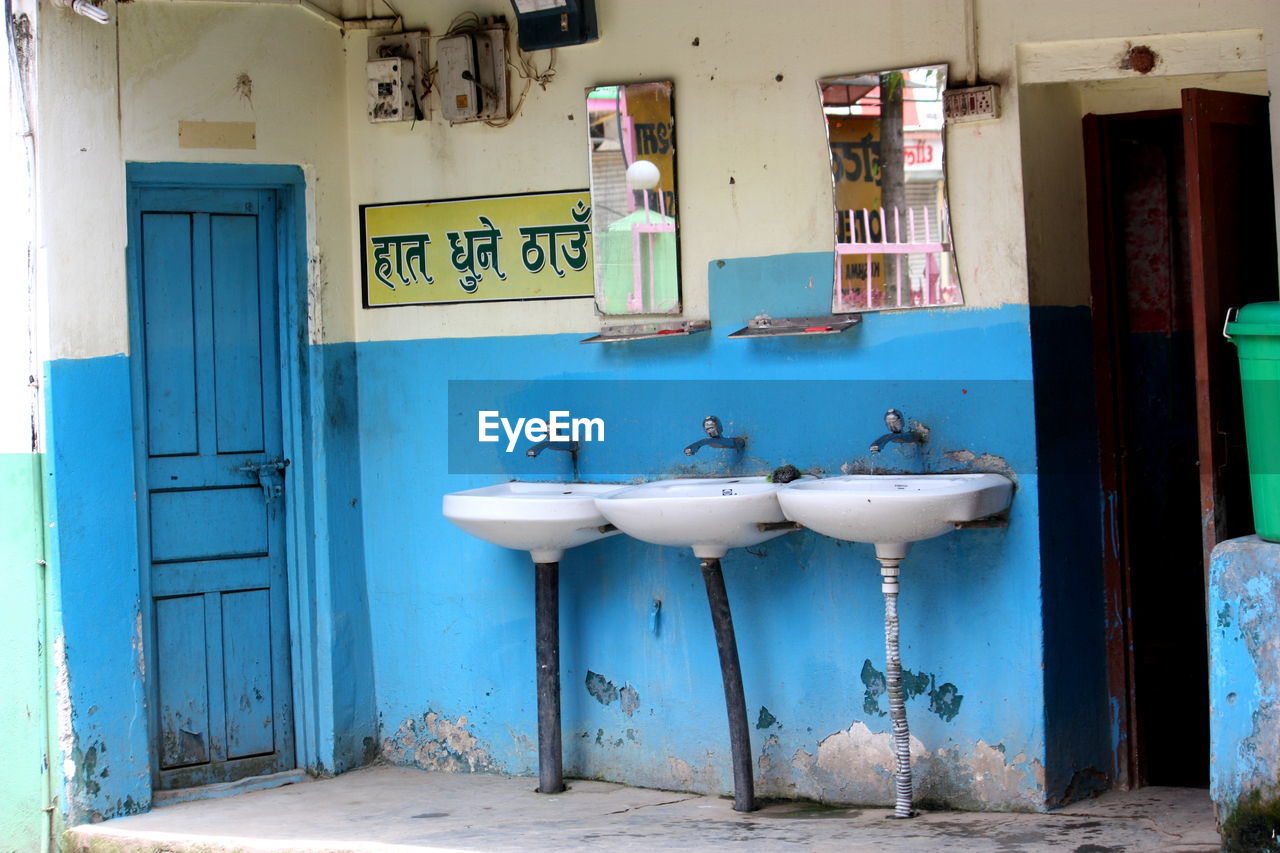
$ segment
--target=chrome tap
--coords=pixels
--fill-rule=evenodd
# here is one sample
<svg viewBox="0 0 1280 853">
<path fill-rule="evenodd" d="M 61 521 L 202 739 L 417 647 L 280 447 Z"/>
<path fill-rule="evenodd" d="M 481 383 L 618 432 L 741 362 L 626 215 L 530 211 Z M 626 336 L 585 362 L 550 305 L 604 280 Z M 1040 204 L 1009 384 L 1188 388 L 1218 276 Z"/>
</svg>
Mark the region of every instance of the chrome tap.
<svg viewBox="0 0 1280 853">
<path fill-rule="evenodd" d="M 702 426 L 708 437 L 697 441 L 684 448 L 684 454 L 691 456 L 704 446 L 726 449 L 735 449 L 740 450 L 745 447 L 746 437 L 722 437 L 722 423 L 715 415 L 710 415 L 702 420 Z"/>
<path fill-rule="evenodd" d="M 579 450 L 579 441 L 553 441 L 549 439 L 545 439 L 534 444 L 528 448 L 526 452 L 528 457 L 535 458 L 545 449 L 550 449 L 568 452 L 573 456 L 576 463 L 576 455 Z"/>
<path fill-rule="evenodd" d="M 891 431 L 876 439 L 870 446 L 869 453 L 879 453 L 886 444 L 895 442 L 900 443 L 923 443 L 925 437 L 923 432 L 918 428 L 914 428 L 903 431 L 905 419 L 901 412 L 895 409 L 889 409 L 885 415 L 884 420 L 886 427 Z"/>
</svg>

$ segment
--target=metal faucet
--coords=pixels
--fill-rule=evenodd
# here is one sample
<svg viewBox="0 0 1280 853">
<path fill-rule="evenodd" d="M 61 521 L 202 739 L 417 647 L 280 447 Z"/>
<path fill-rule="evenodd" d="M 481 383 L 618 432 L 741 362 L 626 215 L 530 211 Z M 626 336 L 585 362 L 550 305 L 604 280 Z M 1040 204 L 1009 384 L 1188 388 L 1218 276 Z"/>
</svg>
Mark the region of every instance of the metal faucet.
<svg viewBox="0 0 1280 853">
<path fill-rule="evenodd" d="M 891 431 L 876 439 L 870 446 L 869 453 L 879 453 L 886 444 L 895 442 L 900 443 L 923 443 L 925 438 L 924 434 L 920 429 L 914 428 L 904 431 L 905 418 L 899 410 L 889 409 L 885 415 L 884 420 L 886 427 Z"/>
<path fill-rule="evenodd" d="M 746 437 L 722 437 L 722 425 L 720 419 L 712 414 L 703 419 L 702 426 L 708 437 L 695 442 L 684 448 L 684 454 L 691 456 L 704 446 L 726 449 L 733 449 L 740 450 L 745 447 Z"/>
<path fill-rule="evenodd" d="M 573 456 L 576 464 L 576 455 L 579 450 L 579 441 L 553 441 L 548 438 L 534 444 L 528 448 L 526 452 L 528 457 L 535 458 L 545 449 L 550 449 L 568 452 Z"/>
</svg>

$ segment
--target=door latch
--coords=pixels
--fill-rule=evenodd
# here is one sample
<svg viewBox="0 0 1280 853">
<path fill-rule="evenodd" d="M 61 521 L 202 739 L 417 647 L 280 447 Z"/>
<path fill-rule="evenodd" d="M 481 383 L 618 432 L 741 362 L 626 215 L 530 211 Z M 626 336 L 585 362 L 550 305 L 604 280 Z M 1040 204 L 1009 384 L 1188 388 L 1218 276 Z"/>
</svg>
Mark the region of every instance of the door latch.
<svg viewBox="0 0 1280 853">
<path fill-rule="evenodd" d="M 290 459 L 284 458 L 257 464 L 247 464 L 239 467 L 237 471 L 255 476 L 263 491 L 265 502 L 270 503 L 282 496 L 283 492 L 283 475 L 285 470 L 290 464 Z"/>
</svg>

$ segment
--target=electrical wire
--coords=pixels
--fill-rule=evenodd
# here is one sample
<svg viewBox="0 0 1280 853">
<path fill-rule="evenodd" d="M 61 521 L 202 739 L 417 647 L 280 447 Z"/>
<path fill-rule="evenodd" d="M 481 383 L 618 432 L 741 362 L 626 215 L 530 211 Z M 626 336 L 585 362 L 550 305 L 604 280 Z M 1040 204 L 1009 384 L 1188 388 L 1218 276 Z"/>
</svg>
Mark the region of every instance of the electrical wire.
<svg viewBox="0 0 1280 853">
<path fill-rule="evenodd" d="M 395 17 L 395 20 L 393 24 L 393 30 L 398 27 L 398 32 L 403 32 L 404 30 L 403 16 L 395 6 L 388 0 L 381 0 L 382 3 L 392 12 Z"/>
<path fill-rule="evenodd" d="M 545 91 L 548 85 L 554 80 L 556 73 L 556 52 L 554 48 L 549 51 L 549 58 L 547 68 L 539 72 L 533 62 L 532 55 L 517 47 L 517 54 L 520 63 L 518 67 L 509 60 L 507 65 L 525 80 L 525 85 L 514 107 L 506 119 L 499 121 L 485 121 L 487 125 L 493 127 L 505 127 L 520 115 L 525 100 L 534 82 L 538 83 L 541 89 Z"/>
</svg>

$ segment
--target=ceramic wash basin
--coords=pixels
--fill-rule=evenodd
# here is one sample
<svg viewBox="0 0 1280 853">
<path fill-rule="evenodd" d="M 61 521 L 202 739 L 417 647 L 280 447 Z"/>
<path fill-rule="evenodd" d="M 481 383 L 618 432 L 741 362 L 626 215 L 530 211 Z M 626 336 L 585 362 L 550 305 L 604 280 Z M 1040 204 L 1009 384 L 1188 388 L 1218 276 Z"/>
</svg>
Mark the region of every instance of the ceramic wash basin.
<svg viewBox="0 0 1280 853">
<path fill-rule="evenodd" d="M 764 476 L 743 477 L 668 479 L 619 489 L 596 498 L 596 506 L 607 520 L 632 537 L 653 544 L 692 548 L 695 556 L 701 559 L 721 559 L 730 548 L 752 546 L 786 533 L 786 529 L 760 530 L 760 524 L 785 522 L 777 497 L 780 485 L 768 482 Z"/>
<path fill-rule="evenodd" d="M 838 539 L 876 544 L 878 556 L 904 556 L 909 543 L 935 537 L 954 529 L 954 525 L 998 514 L 1009 507 L 1012 494 L 1012 482 L 1003 476 L 989 473 L 970 474 L 872 475 L 849 475 L 823 479 L 795 481 L 779 489 L 778 499 L 785 517 L 823 535 Z"/>
<path fill-rule="evenodd" d="M 487 542 L 512 549 L 529 551 L 535 564 L 559 562 L 565 549 L 588 543 L 617 532 L 599 530 L 607 523 L 596 508 L 594 497 L 619 489 L 616 484 L 590 484 L 512 481 L 497 485 L 450 493 L 443 496 L 442 511 L 444 517 L 466 532 Z"/>
</svg>

